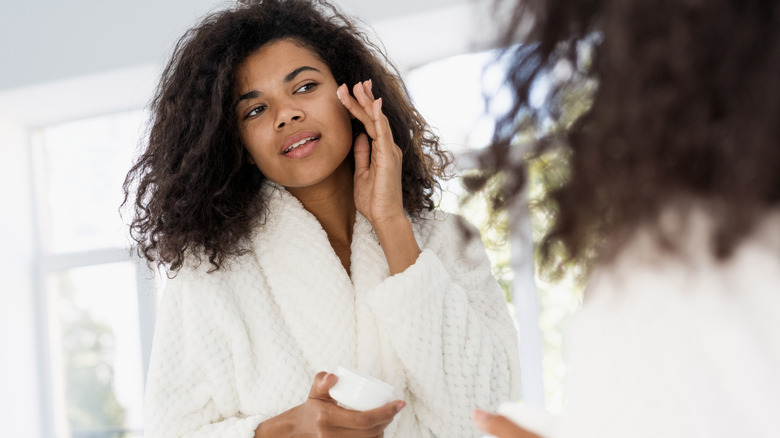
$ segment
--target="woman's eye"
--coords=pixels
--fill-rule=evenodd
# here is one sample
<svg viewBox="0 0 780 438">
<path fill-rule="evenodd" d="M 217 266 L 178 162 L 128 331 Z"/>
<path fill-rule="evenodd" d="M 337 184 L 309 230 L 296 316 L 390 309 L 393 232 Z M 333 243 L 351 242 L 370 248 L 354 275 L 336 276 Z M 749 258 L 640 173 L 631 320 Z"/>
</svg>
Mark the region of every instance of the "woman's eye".
<svg viewBox="0 0 780 438">
<path fill-rule="evenodd" d="M 297 93 L 304 93 L 310 91 L 317 87 L 317 83 L 312 82 L 303 85 L 294 92 Z"/>
<path fill-rule="evenodd" d="M 250 111 L 246 116 L 247 117 L 251 117 L 256 116 L 262 113 L 266 108 L 266 106 L 258 106 Z"/>
</svg>

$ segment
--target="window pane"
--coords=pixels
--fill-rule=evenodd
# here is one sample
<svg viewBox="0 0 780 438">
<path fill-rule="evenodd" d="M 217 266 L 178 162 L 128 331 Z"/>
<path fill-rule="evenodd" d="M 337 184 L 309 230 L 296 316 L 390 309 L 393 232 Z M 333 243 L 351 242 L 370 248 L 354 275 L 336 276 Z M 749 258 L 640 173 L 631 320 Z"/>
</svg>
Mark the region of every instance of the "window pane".
<svg viewBox="0 0 780 438">
<path fill-rule="evenodd" d="M 443 143 L 453 152 L 457 153 L 486 146 L 493 135 L 495 118 L 506 106 L 506 93 L 499 93 L 503 79 L 503 69 L 495 61 L 498 51 L 490 51 L 479 53 L 460 55 L 432 62 L 410 71 L 406 76 L 405 80 L 416 107 L 439 134 Z M 485 98 L 487 94 L 500 96 L 491 101 L 490 107 L 487 106 Z"/>
<path fill-rule="evenodd" d="M 44 250 L 47 254 L 78 251 L 127 245 L 126 230 L 118 214 L 118 208 L 123 198 L 121 187 L 139 141 L 143 120 L 143 111 L 134 111 L 44 127 L 36 132 L 33 139 L 41 159 L 39 163 L 40 201 Z"/>
<path fill-rule="evenodd" d="M 51 346 L 53 394 L 57 436 L 70 436 L 74 438 L 112 438 L 141 436 L 143 385 L 141 351 L 139 337 L 138 304 L 135 266 L 129 262 L 84 267 L 52 274 L 46 279 L 50 313 L 49 322 Z"/>
</svg>

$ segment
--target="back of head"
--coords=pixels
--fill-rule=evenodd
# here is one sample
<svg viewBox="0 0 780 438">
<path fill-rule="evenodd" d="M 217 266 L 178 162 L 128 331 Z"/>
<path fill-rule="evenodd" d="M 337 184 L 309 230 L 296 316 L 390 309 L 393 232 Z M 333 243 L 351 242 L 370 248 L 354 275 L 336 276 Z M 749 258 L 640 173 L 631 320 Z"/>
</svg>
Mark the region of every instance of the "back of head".
<svg viewBox="0 0 780 438">
<path fill-rule="evenodd" d="M 569 166 L 566 181 L 550 193 L 558 212 L 546 247 L 560 241 L 575 259 L 594 249 L 600 257 L 614 254 L 639 226 L 657 227 L 659 215 L 670 206 L 698 205 L 713 218 L 713 254 L 725 258 L 767 210 L 780 206 L 780 39 L 780 3 L 774 0 L 526 0 L 517 5 L 507 43 L 527 28 L 526 43 L 513 50 L 509 78 L 516 94 L 513 112 L 499 124 L 497 146 L 514 141 L 520 113 L 540 131 L 551 125 L 556 126 L 538 146 L 563 145 Z M 535 80 L 546 75 L 554 84 L 543 107 L 530 105 L 528 94 Z M 589 107 L 570 124 L 572 96 L 587 94 Z M 555 69 L 569 74 L 549 75 Z"/>
</svg>

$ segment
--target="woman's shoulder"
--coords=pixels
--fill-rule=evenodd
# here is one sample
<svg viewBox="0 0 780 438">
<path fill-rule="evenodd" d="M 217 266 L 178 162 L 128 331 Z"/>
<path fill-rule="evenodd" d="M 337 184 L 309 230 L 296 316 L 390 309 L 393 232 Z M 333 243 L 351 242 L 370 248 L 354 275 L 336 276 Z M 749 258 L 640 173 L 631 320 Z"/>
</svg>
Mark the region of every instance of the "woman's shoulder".
<svg viewBox="0 0 780 438">
<path fill-rule="evenodd" d="M 658 272 L 675 270 L 689 272 L 705 270 L 714 268 L 718 270 L 731 269 L 741 258 L 751 254 L 760 254 L 768 260 L 780 260 L 780 209 L 769 210 L 756 220 L 750 232 L 746 233 L 735 245 L 732 252 L 726 257 L 717 257 L 713 249 L 717 222 L 720 220 L 707 210 L 694 206 L 684 208 L 666 208 L 659 217 L 658 222 L 637 228 L 613 256 L 596 265 L 596 273 L 606 272 L 616 274 L 626 271 L 634 272 L 644 270 Z"/>
<path fill-rule="evenodd" d="M 423 212 L 417 217 L 411 218 L 415 234 L 421 246 L 433 246 L 448 245 L 457 241 L 465 244 L 473 235 L 479 236 L 476 228 L 460 215 L 442 210 L 438 209 Z"/>
<path fill-rule="evenodd" d="M 455 232 L 463 232 L 469 234 L 477 231 L 476 227 L 472 224 L 464 217 L 456 213 L 448 212 L 437 208 L 433 210 L 422 212 L 418 218 L 412 218 L 412 220 L 415 230 L 427 235 L 451 235 Z"/>
<path fill-rule="evenodd" d="M 421 248 L 430 250 L 437 254 L 445 263 L 460 266 L 465 265 L 474 266 L 489 265 L 481 235 L 478 229 L 464 217 L 458 214 L 436 209 L 425 213 L 418 219 L 413 220 L 416 237 Z"/>
<path fill-rule="evenodd" d="M 780 215 L 771 212 L 761 219 L 752 233 L 743 239 L 729 258 L 720 261 L 712 255 L 708 240 L 696 235 L 685 235 L 682 250 L 672 254 L 654 239 L 652 233 L 643 231 L 618 254 L 612 263 L 597 268 L 590 280 L 582 308 L 573 319 L 567 333 L 569 412 L 577 416 L 569 418 L 571 425 L 583 425 L 606 412 L 640 415 L 639 420 L 650 420 L 642 412 L 675 413 L 665 420 L 680 421 L 701 417 L 703 412 L 718 412 L 713 421 L 722 419 L 733 426 L 732 419 L 757 421 L 765 414 L 771 416 L 773 406 L 777 406 L 780 383 L 776 371 L 780 363 L 780 296 L 777 285 L 780 281 Z M 689 232 L 697 235 L 712 217 L 698 217 Z M 732 406 L 756 406 L 737 417 L 719 416 L 732 411 Z M 617 403 L 593 412 L 593 394 L 597 394 L 599 403 Z M 740 385 L 733 386 L 733 376 L 741 376 Z M 610 420 L 625 421 L 632 418 L 624 415 Z M 661 421 L 657 414 L 652 421 Z"/>
<path fill-rule="evenodd" d="M 764 215 L 749 234 L 740 241 L 729 256 L 721 259 L 713 254 L 711 230 L 713 218 L 699 214 L 691 216 L 683 234 L 679 234 L 679 241 L 674 249 L 666 248 L 652 230 L 640 230 L 610 262 L 596 267 L 589 281 L 585 299 L 586 308 L 601 308 L 611 312 L 617 306 L 635 306 L 638 312 L 650 309 L 687 309 L 694 312 L 719 306 L 734 310 L 737 303 L 750 313 L 771 312 L 780 317 L 780 297 L 776 286 L 780 281 L 780 212 L 774 211 Z"/>
<path fill-rule="evenodd" d="M 250 267 L 253 259 L 251 251 L 247 250 L 243 253 L 226 258 L 218 267 L 211 263 L 207 255 L 203 254 L 188 256 L 181 268 L 173 272 L 168 272 L 165 282 L 165 289 L 183 290 L 190 294 L 221 294 L 234 289 L 236 284 L 246 281 L 246 277 L 257 270 Z"/>
</svg>

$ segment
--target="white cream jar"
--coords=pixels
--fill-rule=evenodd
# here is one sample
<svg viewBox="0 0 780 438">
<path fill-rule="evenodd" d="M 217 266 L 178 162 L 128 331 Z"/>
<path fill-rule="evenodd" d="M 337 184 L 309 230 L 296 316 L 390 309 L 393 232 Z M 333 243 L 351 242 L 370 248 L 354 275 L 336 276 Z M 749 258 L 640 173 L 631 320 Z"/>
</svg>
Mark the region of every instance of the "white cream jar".
<svg viewBox="0 0 780 438">
<path fill-rule="evenodd" d="M 390 385 L 382 381 L 371 376 L 360 373 L 347 367 L 340 366 L 334 374 L 338 377 L 338 381 L 329 391 L 330 396 L 335 400 L 343 407 L 354 410 L 363 411 L 374 409 L 382 406 L 392 401 L 393 397 L 394 388 Z"/>
</svg>

